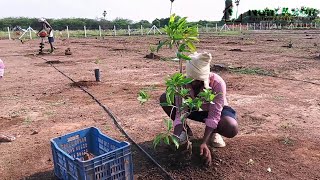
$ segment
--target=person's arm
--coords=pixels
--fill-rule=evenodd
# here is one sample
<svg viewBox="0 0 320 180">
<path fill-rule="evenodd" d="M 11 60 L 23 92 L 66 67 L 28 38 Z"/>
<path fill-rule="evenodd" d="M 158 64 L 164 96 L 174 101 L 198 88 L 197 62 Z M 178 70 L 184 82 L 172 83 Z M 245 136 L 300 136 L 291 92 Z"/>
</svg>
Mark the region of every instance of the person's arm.
<svg viewBox="0 0 320 180">
<path fill-rule="evenodd" d="M 205 132 L 203 138 L 203 143 L 207 144 L 209 138 L 214 129 L 216 129 L 218 124 L 220 120 L 221 114 L 224 104 L 224 97 L 226 93 L 226 84 L 221 82 L 216 85 L 215 90 L 217 94 L 212 104 L 209 105 L 209 109 L 208 116 L 205 120 L 206 128 L 205 127 Z"/>
<path fill-rule="evenodd" d="M 53 29 L 51 25 L 46 21 L 44 22 L 48 28 L 50 28 L 51 31 Z"/>
</svg>

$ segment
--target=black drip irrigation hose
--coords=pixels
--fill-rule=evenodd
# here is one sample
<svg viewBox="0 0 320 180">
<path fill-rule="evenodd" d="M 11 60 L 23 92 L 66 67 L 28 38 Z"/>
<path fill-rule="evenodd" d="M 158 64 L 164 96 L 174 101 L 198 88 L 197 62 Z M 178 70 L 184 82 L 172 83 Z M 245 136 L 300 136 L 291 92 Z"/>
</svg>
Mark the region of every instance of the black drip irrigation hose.
<svg viewBox="0 0 320 180">
<path fill-rule="evenodd" d="M 120 125 L 118 122 L 118 118 L 114 115 L 110 109 L 104 105 L 97 99 L 96 100 L 95 96 L 81 86 L 76 83 L 73 79 L 60 70 L 51 63 L 49 63 L 50 65 L 64 76 L 70 80 L 77 85 L 80 89 L 86 93 L 103 109 L 112 119 L 114 123 L 120 131 L 121 133 L 125 135 L 128 140 L 129 140 L 141 151 L 164 173 L 169 180 L 174 180 L 174 179 L 158 162 L 139 145 L 130 137 Z M 48 62 L 48 60 L 42 57 L 37 56 L 37 57 L 42 59 Z"/>
</svg>

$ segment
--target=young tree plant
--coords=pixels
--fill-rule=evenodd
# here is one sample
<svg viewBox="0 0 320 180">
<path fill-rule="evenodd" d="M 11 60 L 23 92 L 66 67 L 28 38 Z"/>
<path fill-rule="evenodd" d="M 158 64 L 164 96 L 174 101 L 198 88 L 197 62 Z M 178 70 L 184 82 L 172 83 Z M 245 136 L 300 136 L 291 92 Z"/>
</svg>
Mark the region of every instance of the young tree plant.
<svg viewBox="0 0 320 180">
<path fill-rule="evenodd" d="M 179 72 L 175 73 L 167 78 L 165 81 L 166 87 L 166 103 L 162 103 L 161 106 L 170 106 L 176 108 L 177 113 L 178 114 L 183 125 L 184 131 L 187 132 L 187 117 L 194 111 L 198 111 L 201 107 L 204 102 L 212 103 L 216 95 L 210 90 L 206 89 L 202 92 L 195 98 L 191 98 L 189 90 L 185 87 L 193 81 L 193 79 L 187 78 L 185 74 L 183 74 L 182 69 L 183 61 L 188 61 L 192 59 L 185 53 L 192 53 L 196 51 L 195 43 L 199 41 L 198 36 L 197 26 L 188 26 L 186 19 L 186 17 L 182 18 L 178 18 L 174 13 L 170 18 L 168 25 L 163 28 L 167 35 L 167 37 L 165 40 L 160 42 L 157 48 L 157 52 L 164 46 L 166 46 L 173 50 L 176 54 L 176 56 L 179 60 Z M 161 141 L 169 145 L 173 143 L 177 149 L 179 146 L 179 141 L 178 137 L 171 133 L 173 128 L 172 120 L 165 119 L 166 131 L 158 134 L 155 138 L 153 143 L 155 148 Z M 146 91 L 142 90 L 139 92 L 138 99 L 142 105 L 151 97 Z M 191 148 L 191 143 L 187 137 L 187 148 Z M 172 114 L 172 110 L 170 116 L 170 118 Z"/>
</svg>

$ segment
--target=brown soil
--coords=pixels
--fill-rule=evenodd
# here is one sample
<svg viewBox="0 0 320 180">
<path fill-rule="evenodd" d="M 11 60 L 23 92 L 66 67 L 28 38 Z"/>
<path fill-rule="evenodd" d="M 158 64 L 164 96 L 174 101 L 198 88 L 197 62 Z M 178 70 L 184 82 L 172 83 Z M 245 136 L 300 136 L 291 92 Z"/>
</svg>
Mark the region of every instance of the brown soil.
<svg viewBox="0 0 320 180">
<path fill-rule="evenodd" d="M 172 61 L 155 61 L 143 58 L 149 51 L 149 44 L 155 44 L 164 37 L 160 36 L 130 37 L 111 37 L 104 39 L 73 39 L 66 41 L 58 40 L 54 43 L 58 48 L 53 55 L 40 56 L 49 61 L 74 62 L 72 65 L 62 63 L 54 65 L 98 98 L 97 99 L 110 108 L 119 119 L 121 126 L 173 176 L 178 179 L 320 179 L 320 140 L 319 136 L 320 96 L 319 86 L 320 82 L 320 61 L 314 58 L 319 51 L 313 44 L 318 42 L 318 39 L 305 39 L 305 34 L 300 31 L 282 31 L 278 33 L 258 32 L 249 34 L 242 40 L 236 36 L 227 36 L 201 35 L 197 50 L 213 53 L 213 64 L 221 64 L 234 67 L 256 68 L 275 73 L 277 77 L 265 76 L 244 72 L 223 71 L 218 73 L 226 80 L 228 91 L 227 96 L 229 103 L 237 112 L 240 131 L 235 138 L 225 140 L 227 144 L 225 148 L 213 150 L 213 164 L 210 168 L 203 166 L 197 148 L 197 144 L 201 138 L 204 130 L 204 124 L 189 122 L 197 139 L 194 143 L 193 155 L 189 156 L 181 152 L 175 152 L 162 145 L 154 150 L 152 144 L 153 136 L 165 129 L 162 122 L 165 115 L 158 103 L 158 98 L 165 91 L 164 78 L 178 70 L 179 63 Z M 38 50 L 38 40 L 28 41 L 22 44 L 15 41 L 1 40 L 0 47 L 1 58 L 6 64 L 5 76 L 0 82 L 0 134 L 16 136 L 16 141 L 0 144 L 0 179 L 8 180 L 25 179 L 54 179 L 50 139 L 87 127 L 95 126 L 107 135 L 120 141 L 126 140 L 113 124 L 112 120 L 92 98 L 75 86 L 70 86 L 72 82 L 49 65 L 39 66 L 46 62 L 37 56 L 25 56 L 31 53 L 35 54 Z M 154 165 L 133 146 L 132 149 L 135 179 L 166 179 L 158 168 Z M 143 88 L 149 89 L 152 95 L 150 101 L 142 107 L 137 100 L 137 93 Z M 94 70 L 99 66 L 103 82 L 95 83 Z M 160 57 L 172 57 L 174 53 L 168 49 L 164 49 L 159 52 Z M 74 55 L 65 57 L 64 50 L 70 46 Z M 295 48 L 281 48 L 291 40 Z M 242 53 L 229 51 L 229 49 L 242 48 Z M 307 31 L 316 37 L 317 31 Z M 267 42 L 267 38 L 280 40 Z M 31 135 L 35 128 L 39 133 Z M 101 60 L 99 64 L 94 64 L 97 59 Z"/>
</svg>

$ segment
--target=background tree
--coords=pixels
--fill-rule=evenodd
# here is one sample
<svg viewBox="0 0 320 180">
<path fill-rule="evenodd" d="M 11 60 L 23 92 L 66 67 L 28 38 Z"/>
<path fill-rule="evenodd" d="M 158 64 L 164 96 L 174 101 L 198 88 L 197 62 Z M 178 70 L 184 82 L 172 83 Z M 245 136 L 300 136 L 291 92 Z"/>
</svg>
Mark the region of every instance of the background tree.
<svg viewBox="0 0 320 180">
<path fill-rule="evenodd" d="M 223 12 L 224 14 L 222 20 L 226 21 L 230 20 L 231 17 L 233 12 L 233 4 L 232 0 L 225 0 L 225 8 Z"/>
</svg>

